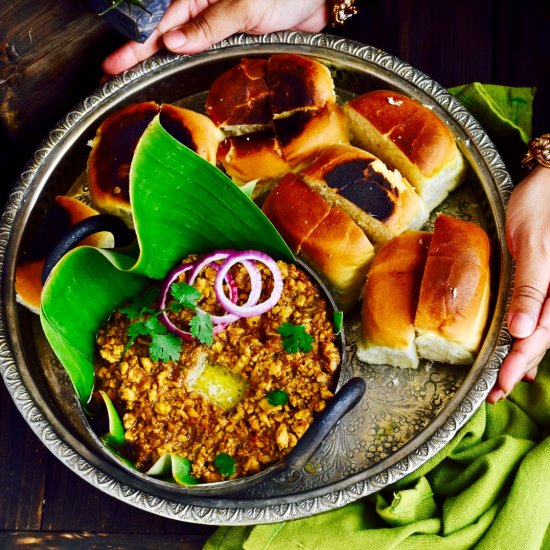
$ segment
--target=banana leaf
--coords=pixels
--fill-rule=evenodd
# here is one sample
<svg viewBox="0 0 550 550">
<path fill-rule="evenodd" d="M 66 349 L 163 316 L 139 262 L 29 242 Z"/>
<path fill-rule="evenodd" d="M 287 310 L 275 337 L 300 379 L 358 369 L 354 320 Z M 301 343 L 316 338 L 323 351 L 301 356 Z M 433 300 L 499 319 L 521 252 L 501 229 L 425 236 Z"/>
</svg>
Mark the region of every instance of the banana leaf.
<svg viewBox="0 0 550 550">
<path fill-rule="evenodd" d="M 161 125 L 157 116 L 148 127 L 138 144 L 130 167 L 130 197 L 137 236 L 141 252 L 134 270 L 153 278 L 159 279 L 165 277 L 169 270 L 186 255 L 219 249 L 260 250 L 278 259 L 294 261 L 294 256 L 275 228 L 253 201 L 219 170 L 172 137 Z"/>
<path fill-rule="evenodd" d="M 94 362 L 97 331 L 113 312 L 151 284 L 151 279 L 163 279 L 174 266 L 190 253 L 209 252 L 218 249 L 259 249 L 278 259 L 294 261 L 292 252 L 260 209 L 220 171 L 173 138 L 163 129 L 157 117 L 146 130 L 136 149 L 130 171 L 130 194 L 138 245 L 132 254 L 128 249 L 116 251 L 79 247 L 66 254 L 53 269 L 43 289 L 40 318 L 45 334 L 53 350 L 68 373 L 80 401 L 85 409 L 91 397 L 94 385 Z M 189 474 L 190 466 L 180 457 L 170 455 L 164 459 L 162 473 L 171 471 L 173 478 L 180 483 L 189 484 L 196 482 Z M 106 403 L 112 424 L 108 436 L 114 435 L 115 444 L 120 438 L 120 425 L 116 425 L 117 411 Z M 111 437 L 104 444 L 118 456 Z"/>
</svg>

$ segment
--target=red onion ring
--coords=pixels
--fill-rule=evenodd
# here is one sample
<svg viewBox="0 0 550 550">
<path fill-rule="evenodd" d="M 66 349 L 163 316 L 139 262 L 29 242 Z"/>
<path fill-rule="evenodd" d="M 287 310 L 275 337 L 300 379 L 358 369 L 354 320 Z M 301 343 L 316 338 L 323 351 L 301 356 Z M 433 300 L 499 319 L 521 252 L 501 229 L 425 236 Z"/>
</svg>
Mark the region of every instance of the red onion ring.
<svg viewBox="0 0 550 550">
<path fill-rule="evenodd" d="M 180 275 L 196 267 L 196 262 L 191 262 L 175 268 L 168 276 L 164 283 L 159 304 L 159 310 L 165 310 L 167 299 L 171 286 Z M 159 316 L 159 320 L 173 333 L 188 341 L 192 341 L 194 337 L 189 331 L 184 331 L 174 324 L 169 318 L 166 311 L 162 311 Z M 224 280 L 229 287 L 231 293 L 230 298 L 232 301 L 236 302 L 238 298 L 238 288 L 232 276 L 228 273 Z M 213 325 L 213 335 L 219 334 L 225 328 L 227 323 L 215 321 L 215 318 L 222 318 L 219 316 L 211 316 L 211 320 Z M 211 265 L 218 271 L 219 267 L 216 263 Z M 197 307 L 195 311 L 204 312 L 203 310 Z"/>
<path fill-rule="evenodd" d="M 229 255 L 226 260 L 222 263 L 216 275 L 214 284 L 214 288 L 218 301 L 225 311 L 231 314 L 246 318 L 253 317 L 264 313 L 273 307 L 280 299 L 283 289 L 283 282 L 282 275 L 276 261 L 266 254 L 253 250 L 239 252 L 235 252 Z M 263 264 L 270 270 L 273 277 L 273 289 L 270 297 L 260 304 L 240 305 L 233 303 L 225 294 L 223 287 L 223 281 L 230 268 L 237 263 L 242 263 L 250 260 L 256 261 Z"/>
<path fill-rule="evenodd" d="M 242 307 L 249 307 L 255 305 L 260 297 L 262 288 L 261 276 L 258 270 L 253 263 L 243 258 L 241 262 L 248 273 L 250 279 L 251 289 L 247 300 Z M 220 264 L 213 263 L 220 260 L 224 260 L 237 254 L 237 251 L 229 250 L 221 250 L 206 256 L 200 261 L 195 263 L 195 268 L 192 272 L 189 279 L 189 284 L 193 284 L 201 270 L 209 264 L 219 272 Z M 227 324 L 237 321 L 241 316 L 229 313 L 220 316 L 211 314 L 211 319 L 213 324 L 218 324 L 222 323 Z M 239 295 L 236 297 L 232 294 L 229 299 L 235 304 Z M 224 280 L 231 276 L 227 271 Z M 201 308 L 196 309 L 202 312 Z"/>
</svg>

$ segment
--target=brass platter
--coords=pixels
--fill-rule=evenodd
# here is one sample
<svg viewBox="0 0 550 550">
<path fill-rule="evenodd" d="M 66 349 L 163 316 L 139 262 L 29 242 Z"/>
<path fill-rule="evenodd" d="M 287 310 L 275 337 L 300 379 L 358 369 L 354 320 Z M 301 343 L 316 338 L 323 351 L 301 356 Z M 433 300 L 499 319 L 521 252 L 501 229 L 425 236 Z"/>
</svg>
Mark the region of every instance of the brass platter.
<svg viewBox="0 0 550 550">
<path fill-rule="evenodd" d="M 444 447 L 481 405 L 495 381 L 499 367 L 510 346 L 510 338 L 503 321 L 509 298 L 512 265 L 505 246 L 504 208 L 512 188 L 510 177 L 492 142 L 473 117 L 439 84 L 404 62 L 376 48 L 332 36 L 291 31 L 259 37 L 237 35 L 201 54 L 193 56 L 162 55 L 147 61 L 108 82 L 66 115 L 40 146 L 19 179 L 3 213 L 0 231 L 0 263 L 2 267 L 0 334 L 0 371 L 18 409 L 47 448 L 75 473 L 99 489 L 133 506 L 171 519 L 217 525 L 257 524 L 300 518 L 333 509 L 384 488 L 417 469 Z M 354 357 L 358 323 L 347 322 L 348 359 L 344 377 L 361 376 L 367 381 L 367 392 L 358 406 L 335 428 L 305 468 L 299 471 L 291 470 L 236 495 L 200 494 L 128 471 L 101 453 L 81 422 L 70 382 L 50 350 L 41 329 L 38 318 L 16 303 L 14 288 L 15 266 L 23 246 L 56 194 L 65 193 L 84 170 L 88 145 L 103 118 L 123 105 L 142 100 L 169 102 L 200 110 L 211 82 L 243 56 L 262 56 L 282 52 L 292 52 L 315 57 L 331 69 L 339 97 L 344 99 L 379 87 L 403 92 L 430 107 L 451 129 L 470 166 L 467 182 L 435 211 L 443 211 L 481 223 L 493 241 L 491 314 L 483 347 L 472 368 L 424 363 L 415 371 L 360 364 Z"/>
</svg>

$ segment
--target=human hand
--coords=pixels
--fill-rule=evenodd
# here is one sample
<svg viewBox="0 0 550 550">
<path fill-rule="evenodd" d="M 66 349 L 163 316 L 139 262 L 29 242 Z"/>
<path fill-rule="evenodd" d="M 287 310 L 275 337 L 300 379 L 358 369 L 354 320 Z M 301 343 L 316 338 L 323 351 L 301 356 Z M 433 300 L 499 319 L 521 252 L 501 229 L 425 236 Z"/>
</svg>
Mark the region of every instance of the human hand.
<svg viewBox="0 0 550 550">
<path fill-rule="evenodd" d="M 508 355 L 501 366 L 497 382 L 487 398 L 489 402 L 493 403 L 508 395 L 520 380 L 534 381 L 538 365 L 550 346 L 550 300 L 549 296 L 550 272 L 550 169 L 538 166 L 513 190 L 507 210 L 506 231 L 508 248 L 516 263 L 516 275 L 512 298 L 508 314 L 508 327 L 511 335 L 516 338 Z"/>
<path fill-rule="evenodd" d="M 116 74 L 149 57 L 164 47 L 175 53 L 192 54 L 206 50 L 212 45 L 238 32 L 258 35 L 292 28 L 300 31 L 318 32 L 328 24 L 329 12 L 326 0 L 173 0 L 158 26 L 145 43 L 130 41 L 108 56 L 103 63 L 103 70 L 110 75 Z"/>
</svg>

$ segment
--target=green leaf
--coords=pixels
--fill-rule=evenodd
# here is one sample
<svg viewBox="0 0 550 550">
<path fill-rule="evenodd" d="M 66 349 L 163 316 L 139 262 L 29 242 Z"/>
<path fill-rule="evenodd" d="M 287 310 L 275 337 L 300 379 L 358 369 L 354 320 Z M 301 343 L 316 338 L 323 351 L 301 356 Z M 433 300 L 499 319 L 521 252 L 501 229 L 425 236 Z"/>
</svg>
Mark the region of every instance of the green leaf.
<svg viewBox="0 0 550 550">
<path fill-rule="evenodd" d="M 106 406 L 109 422 L 109 432 L 102 436 L 102 440 L 108 445 L 114 447 L 119 447 L 123 445 L 125 440 L 125 435 L 124 427 L 117 410 L 106 392 L 100 391 L 102 397 Z"/>
<path fill-rule="evenodd" d="M 213 344 L 213 328 L 210 315 L 208 313 L 198 312 L 190 321 L 191 334 L 202 343 L 209 346 Z"/>
<path fill-rule="evenodd" d="M 343 311 L 337 310 L 336 309 L 333 313 L 333 317 L 334 333 L 337 335 L 341 333 L 343 326 Z"/>
<path fill-rule="evenodd" d="M 290 353 L 305 352 L 310 352 L 312 349 L 313 337 L 306 332 L 304 325 L 294 325 L 290 323 L 284 323 L 278 328 L 277 332 L 283 336 L 283 340 L 282 344 L 284 349 Z"/>
<path fill-rule="evenodd" d="M 156 286 L 150 286 L 142 293 L 135 297 L 129 304 L 119 310 L 130 319 L 136 319 L 141 317 L 146 312 L 151 313 L 155 311 L 151 306 L 158 298 L 160 294 L 160 289 Z"/>
<path fill-rule="evenodd" d="M 181 457 L 177 455 L 172 455 L 172 475 L 175 481 L 180 484 L 185 485 L 194 485 L 198 484 L 198 480 L 191 475 L 191 462 L 186 458 Z"/>
<path fill-rule="evenodd" d="M 274 406 L 284 406 L 288 401 L 289 397 L 288 393 L 282 390 L 274 390 L 266 394 L 266 397 L 269 403 Z"/>
<path fill-rule="evenodd" d="M 179 337 L 172 333 L 168 333 L 162 334 L 156 333 L 152 335 L 152 341 L 149 349 L 151 357 L 154 361 L 178 361 L 180 357 L 182 349 L 182 343 Z"/>
<path fill-rule="evenodd" d="M 170 290 L 171 294 L 176 301 L 181 305 L 190 309 L 195 309 L 199 300 L 202 296 L 202 294 L 199 290 L 192 286 L 185 283 L 181 282 L 172 284 Z"/>
<path fill-rule="evenodd" d="M 150 336 L 150 331 L 147 326 L 145 321 L 135 321 L 129 325 L 127 330 L 127 334 L 132 340 L 140 336 Z"/>
<path fill-rule="evenodd" d="M 146 129 L 136 148 L 130 170 L 130 194 L 134 220 L 141 251 L 135 270 L 156 279 L 164 278 L 169 271 L 189 253 L 206 252 L 218 249 L 258 249 L 278 259 L 294 262 L 294 255 L 263 212 L 221 171 L 179 142 L 163 129 L 157 116 Z"/>
<path fill-rule="evenodd" d="M 55 266 L 42 293 L 41 322 L 45 334 L 56 355 L 65 368 L 84 407 L 90 399 L 94 383 L 94 361 L 96 344 L 95 339 L 98 330 L 115 309 L 143 290 L 150 282 L 144 277 L 119 269 L 112 264 L 113 259 L 120 267 L 131 267 L 136 259 L 121 255 L 111 258 L 91 247 L 78 247 L 66 254 L 60 263 Z"/>
<path fill-rule="evenodd" d="M 199 483 L 198 480 L 191 475 L 191 463 L 188 459 L 172 453 L 167 453 L 160 457 L 157 461 L 145 474 L 157 477 L 167 477 L 171 476 L 176 482 L 182 485 L 195 485 Z"/>
<path fill-rule="evenodd" d="M 225 453 L 219 453 L 214 460 L 214 464 L 216 468 L 221 475 L 225 477 L 229 477 L 234 474 L 236 470 L 235 461 L 229 454 Z"/>
</svg>

